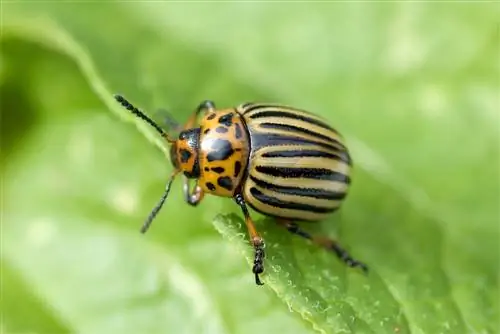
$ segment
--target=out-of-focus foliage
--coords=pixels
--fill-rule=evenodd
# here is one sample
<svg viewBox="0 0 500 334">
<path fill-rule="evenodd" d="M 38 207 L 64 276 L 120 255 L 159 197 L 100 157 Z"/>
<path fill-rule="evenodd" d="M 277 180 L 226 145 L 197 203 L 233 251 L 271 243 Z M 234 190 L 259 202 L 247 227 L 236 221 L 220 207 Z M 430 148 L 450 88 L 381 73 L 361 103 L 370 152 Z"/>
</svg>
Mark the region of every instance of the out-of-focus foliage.
<svg viewBox="0 0 500 334">
<path fill-rule="evenodd" d="M 494 333 L 498 317 L 499 65 L 498 6 L 481 3 L 273 3 L 13 2 L 3 4 L 0 71 L 2 138 L 2 333 L 271 333 L 276 332 L 303 333 L 314 330 L 327 333 Z M 356 165 L 352 191 L 341 212 L 312 230 L 338 237 L 354 256 L 368 263 L 372 271 L 367 277 L 342 265 L 334 256 L 280 230 L 272 222 L 254 214 L 267 243 L 265 286 L 255 287 L 250 268 L 252 254 L 238 208 L 229 200 L 209 196 L 197 209 L 183 203 L 178 181 L 165 207 L 147 235 L 139 235 L 138 228 L 162 192 L 171 168 L 162 143 L 152 131 L 119 107 L 111 96 L 119 91 L 153 116 L 158 108 L 166 108 L 181 122 L 202 99 L 211 98 L 224 108 L 245 101 L 275 101 L 309 109 L 329 119 L 348 139 Z"/>
</svg>

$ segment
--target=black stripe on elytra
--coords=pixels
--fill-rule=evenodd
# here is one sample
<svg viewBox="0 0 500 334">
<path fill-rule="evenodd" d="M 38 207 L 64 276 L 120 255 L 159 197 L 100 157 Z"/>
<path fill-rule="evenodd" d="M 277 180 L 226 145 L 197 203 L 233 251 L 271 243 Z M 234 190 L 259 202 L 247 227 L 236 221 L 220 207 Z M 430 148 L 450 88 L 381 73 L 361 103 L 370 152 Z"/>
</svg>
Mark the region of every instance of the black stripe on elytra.
<svg viewBox="0 0 500 334">
<path fill-rule="evenodd" d="M 219 161 L 228 159 L 234 152 L 230 141 L 223 139 L 214 139 L 211 146 L 211 151 L 207 155 L 207 160 L 210 162 L 215 161 Z"/>
<path fill-rule="evenodd" d="M 338 208 L 336 207 L 327 208 L 323 207 L 319 207 L 307 204 L 301 203 L 297 203 L 286 201 L 281 200 L 275 197 L 268 196 L 264 194 L 255 187 L 251 187 L 250 190 L 251 195 L 255 197 L 259 201 L 263 203 L 271 206 L 280 208 L 284 209 L 288 209 L 306 211 L 317 213 L 328 213 L 336 210 Z"/>
<path fill-rule="evenodd" d="M 339 147 L 328 143 L 315 141 L 316 140 L 302 138 L 294 136 L 289 136 L 277 134 L 269 133 L 260 133 L 256 132 L 252 134 L 252 145 L 255 151 L 262 147 L 271 146 L 278 145 L 276 146 L 299 145 L 315 145 L 332 150 L 334 152 L 342 151 L 345 149 L 343 147 Z"/>
<path fill-rule="evenodd" d="M 266 105 L 255 103 L 247 103 L 241 108 L 244 109 L 243 114 L 246 114 L 253 111 L 257 109 L 259 109 L 266 106 Z"/>
<path fill-rule="evenodd" d="M 332 143 L 337 145 L 344 146 L 335 139 L 314 131 L 301 127 L 289 124 L 283 124 L 267 122 L 263 122 L 258 126 L 265 129 L 276 129 L 291 132 L 297 132 L 315 137 Z"/>
<path fill-rule="evenodd" d="M 258 172 L 272 176 L 276 177 L 289 178 L 304 178 L 322 180 L 335 181 L 350 184 L 350 178 L 348 175 L 328 169 L 320 168 L 281 167 L 261 166 L 256 166 L 255 168 Z"/>
<path fill-rule="evenodd" d="M 207 116 L 207 120 L 211 120 L 215 118 L 216 114 L 214 113 L 211 114 Z"/>
<path fill-rule="evenodd" d="M 335 160 L 343 160 L 344 155 L 340 153 L 341 154 L 335 154 L 318 150 L 310 149 L 295 149 L 293 150 L 279 150 L 263 153 L 261 157 L 274 158 L 291 158 L 312 157 L 316 157 L 327 158 Z"/>
<path fill-rule="evenodd" d="M 265 110 L 256 113 L 250 116 L 250 118 L 255 119 L 265 117 L 284 117 L 302 121 L 310 123 L 331 131 L 337 133 L 337 131 L 327 124 L 321 120 L 303 115 L 298 114 L 291 112 L 283 111 L 279 110 Z"/>
<path fill-rule="evenodd" d="M 248 107 L 254 104 L 253 102 L 247 102 L 245 103 L 244 103 L 240 105 L 240 109 L 244 109 L 243 110 Z"/>
<path fill-rule="evenodd" d="M 318 199 L 337 200 L 343 200 L 346 196 L 346 192 L 339 192 L 316 188 L 304 188 L 285 186 L 280 185 L 266 182 L 257 178 L 250 174 L 250 179 L 257 185 L 262 188 L 284 194 L 300 196 L 311 197 Z"/>
</svg>

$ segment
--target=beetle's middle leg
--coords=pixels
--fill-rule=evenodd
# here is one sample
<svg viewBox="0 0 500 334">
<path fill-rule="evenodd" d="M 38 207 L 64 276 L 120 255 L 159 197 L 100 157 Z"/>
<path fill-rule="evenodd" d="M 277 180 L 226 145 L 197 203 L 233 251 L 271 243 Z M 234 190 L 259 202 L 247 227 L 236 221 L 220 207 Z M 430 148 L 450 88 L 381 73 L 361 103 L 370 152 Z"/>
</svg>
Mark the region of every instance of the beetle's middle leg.
<svg viewBox="0 0 500 334">
<path fill-rule="evenodd" d="M 201 202 L 204 197 L 204 192 L 197 182 L 196 185 L 193 190 L 190 190 L 189 184 L 189 180 L 185 176 L 184 180 L 183 187 L 184 198 L 186 202 L 192 206 L 196 206 Z"/>
<path fill-rule="evenodd" d="M 259 276 L 264 270 L 263 262 L 265 257 L 264 246 L 264 241 L 257 232 L 254 225 L 249 213 L 244 199 L 241 194 L 237 194 L 234 198 L 236 202 L 241 208 L 245 218 L 245 221 L 251 241 L 255 251 L 254 261 L 254 265 L 252 270 L 255 275 L 255 281 L 257 285 L 264 285 L 260 280 Z"/>
<path fill-rule="evenodd" d="M 284 227 L 293 234 L 298 235 L 309 240 L 318 245 L 330 251 L 332 251 L 336 254 L 338 258 L 348 265 L 350 267 L 360 267 L 364 272 L 368 272 L 368 267 L 363 263 L 355 259 L 336 241 L 327 237 L 313 235 L 300 228 L 297 224 L 291 221 L 282 219 L 277 219 L 278 224 Z"/>
</svg>

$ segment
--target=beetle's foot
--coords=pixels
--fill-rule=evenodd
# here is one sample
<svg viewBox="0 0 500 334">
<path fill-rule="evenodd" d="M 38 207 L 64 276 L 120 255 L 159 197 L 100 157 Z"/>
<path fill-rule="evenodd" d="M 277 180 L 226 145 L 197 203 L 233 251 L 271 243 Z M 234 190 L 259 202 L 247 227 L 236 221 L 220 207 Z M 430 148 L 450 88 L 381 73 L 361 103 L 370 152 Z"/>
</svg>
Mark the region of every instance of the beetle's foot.
<svg viewBox="0 0 500 334">
<path fill-rule="evenodd" d="M 255 279 L 256 285 L 264 285 L 264 283 L 262 283 L 259 277 L 259 273 L 260 275 L 263 271 L 263 267 L 262 264 L 254 264 L 253 269 L 254 270 L 252 270 L 255 275 Z"/>
<path fill-rule="evenodd" d="M 258 275 L 264 272 L 264 269 L 263 262 L 265 255 L 264 249 L 264 245 L 263 240 L 259 238 L 254 240 L 254 247 L 255 251 L 254 264 L 252 271 L 255 275 L 255 281 L 257 285 L 262 285 L 265 283 L 262 283 Z"/>
<path fill-rule="evenodd" d="M 355 268 L 360 268 L 366 274 L 369 272 L 368 268 L 366 264 L 351 257 L 351 255 L 345 250 L 338 245 L 337 244 L 333 244 L 332 249 L 343 262 L 350 267 Z"/>
<path fill-rule="evenodd" d="M 350 257 L 346 259 L 341 259 L 350 267 L 355 268 L 359 268 L 366 274 L 368 274 L 369 270 L 367 265 L 362 262 L 361 262 Z"/>
</svg>

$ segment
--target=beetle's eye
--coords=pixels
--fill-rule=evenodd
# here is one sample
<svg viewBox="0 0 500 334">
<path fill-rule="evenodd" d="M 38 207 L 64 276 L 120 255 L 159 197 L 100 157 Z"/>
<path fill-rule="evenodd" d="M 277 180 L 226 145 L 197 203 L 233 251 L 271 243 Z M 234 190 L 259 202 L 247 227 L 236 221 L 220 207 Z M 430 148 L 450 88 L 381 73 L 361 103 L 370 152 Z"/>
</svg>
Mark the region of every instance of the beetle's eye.
<svg viewBox="0 0 500 334">
<path fill-rule="evenodd" d="M 173 143 L 170 148 L 170 158 L 173 165 L 177 170 L 179 168 L 178 163 L 177 148 L 177 144 L 175 143 Z"/>
<path fill-rule="evenodd" d="M 179 140 L 188 140 L 188 139 L 196 137 L 199 133 L 200 129 L 198 128 L 195 128 L 191 129 L 183 130 L 179 135 Z"/>
</svg>

